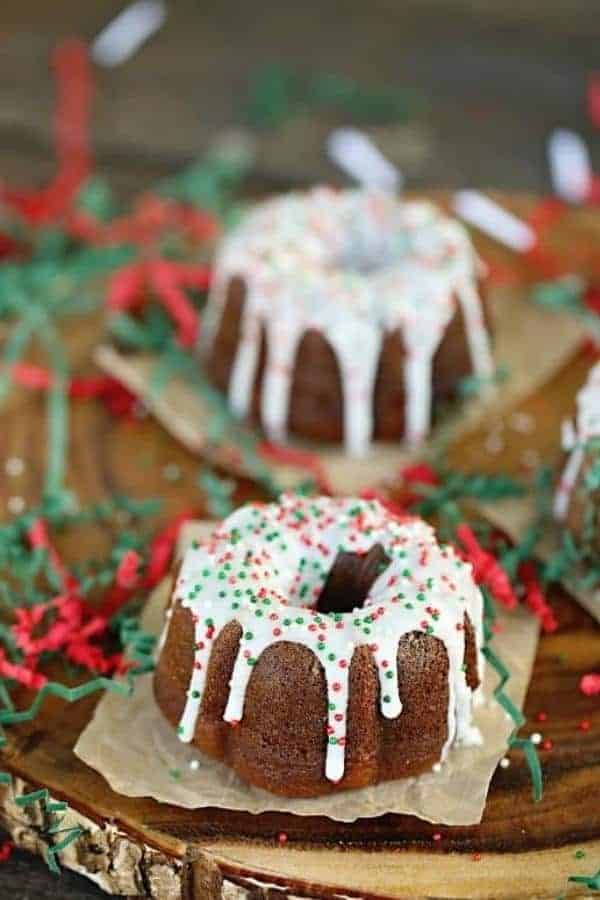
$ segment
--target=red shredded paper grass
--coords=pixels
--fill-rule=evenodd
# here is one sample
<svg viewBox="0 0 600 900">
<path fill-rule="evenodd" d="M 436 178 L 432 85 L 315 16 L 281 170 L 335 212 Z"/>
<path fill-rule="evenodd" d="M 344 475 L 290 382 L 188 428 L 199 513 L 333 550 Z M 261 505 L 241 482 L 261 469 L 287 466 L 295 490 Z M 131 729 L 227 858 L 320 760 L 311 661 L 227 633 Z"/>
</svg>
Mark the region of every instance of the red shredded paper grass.
<svg viewBox="0 0 600 900">
<path fill-rule="evenodd" d="M 54 127 L 57 162 L 57 171 L 51 183 L 42 189 L 2 190 L 1 195 L 4 202 L 31 225 L 41 225 L 57 219 L 66 213 L 91 170 L 91 158 L 89 144 L 89 123 L 92 83 L 87 46 L 79 40 L 70 40 L 60 44 L 53 53 L 52 63 L 57 85 L 57 98 Z"/>
</svg>

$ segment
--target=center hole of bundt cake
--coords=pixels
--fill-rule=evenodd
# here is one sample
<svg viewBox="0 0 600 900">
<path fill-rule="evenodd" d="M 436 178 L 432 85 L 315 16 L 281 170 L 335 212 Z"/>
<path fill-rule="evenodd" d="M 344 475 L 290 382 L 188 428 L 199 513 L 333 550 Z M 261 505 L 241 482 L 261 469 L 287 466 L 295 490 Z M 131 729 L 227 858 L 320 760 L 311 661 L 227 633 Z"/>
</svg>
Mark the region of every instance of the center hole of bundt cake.
<svg viewBox="0 0 600 900">
<path fill-rule="evenodd" d="M 387 231 L 361 228 L 360 223 L 355 223 L 347 235 L 343 246 L 338 254 L 336 262 L 338 268 L 347 270 L 365 275 L 371 274 L 387 267 L 392 263 L 395 251 L 390 235 Z"/>
<path fill-rule="evenodd" d="M 339 551 L 318 599 L 317 610 L 324 613 L 344 613 L 363 606 L 373 583 L 382 572 L 386 569 L 390 562 L 381 544 L 375 544 L 367 554 Z"/>
<path fill-rule="evenodd" d="M 361 246 L 355 244 L 344 251 L 338 260 L 338 267 L 352 272 L 356 272 L 363 275 L 368 275 L 376 272 L 386 267 L 390 263 L 389 254 L 386 248 L 367 246 Z"/>
</svg>

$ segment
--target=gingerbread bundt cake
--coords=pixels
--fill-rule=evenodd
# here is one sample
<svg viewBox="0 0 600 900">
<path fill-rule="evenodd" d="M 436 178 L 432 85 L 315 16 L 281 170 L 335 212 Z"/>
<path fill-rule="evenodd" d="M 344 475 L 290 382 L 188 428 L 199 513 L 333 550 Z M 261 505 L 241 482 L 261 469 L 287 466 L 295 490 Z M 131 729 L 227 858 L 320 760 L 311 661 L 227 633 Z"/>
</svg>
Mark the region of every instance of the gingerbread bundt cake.
<svg viewBox="0 0 600 900">
<path fill-rule="evenodd" d="M 227 764 L 246 782 L 286 796 L 312 796 L 423 773 L 444 759 L 453 742 L 475 742 L 480 737 L 472 722 L 472 708 L 481 676 L 482 601 L 468 565 L 457 557 L 450 546 L 439 546 L 431 527 L 415 517 L 397 518 L 376 501 L 283 496 L 279 503 L 245 505 L 220 524 L 209 541 L 188 549 L 176 578 L 153 681 L 158 706 L 183 740 Z"/>
<path fill-rule="evenodd" d="M 282 441 L 289 431 L 298 436 L 319 441 L 343 442 L 350 454 L 365 454 L 372 439 L 420 441 L 430 429 L 433 402 L 454 397 L 460 378 L 471 373 L 489 379 L 493 369 L 479 280 L 483 270 L 465 229 L 430 203 L 402 201 L 387 193 L 371 189 L 338 191 L 322 187 L 307 192 L 283 195 L 256 206 L 225 239 L 216 257 L 214 282 L 206 310 L 203 349 L 207 373 L 217 387 L 228 394 L 231 408 L 240 417 L 259 421 L 270 439 Z"/>
<path fill-rule="evenodd" d="M 568 420 L 563 423 L 562 444 L 566 457 L 554 499 L 554 514 L 556 519 L 564 524 L 580 545 L 580 550 L 590 557 L 600 554 L 600 533 L 599 529 L 600 493 L 599 467 L 600 459 L 600 362 L 590 370 L 586 382 L 576 396 L 576 414 L 574 422 Z"/>
</svg>

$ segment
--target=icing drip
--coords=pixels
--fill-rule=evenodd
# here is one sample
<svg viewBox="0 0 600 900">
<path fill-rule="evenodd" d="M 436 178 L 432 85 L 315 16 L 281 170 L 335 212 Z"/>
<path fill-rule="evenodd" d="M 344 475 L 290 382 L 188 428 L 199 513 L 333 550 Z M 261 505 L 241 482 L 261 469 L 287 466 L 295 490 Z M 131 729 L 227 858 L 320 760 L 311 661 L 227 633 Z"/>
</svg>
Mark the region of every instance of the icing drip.
<svg viewBox="0 0 600 900">
<path fill-rule="evenodd" d="M 600 437 L 600 362 L 590 370 L 586 383 L 578 394 L 576 400 L 577 411 L 575 423 L 568 421 L 563 422 L 562 433 L 562 447 L 569 455 L 554 497 L 554 517 L 559 520 L 564 520 L 567 516 L 574 487 L 577 482 L 585 456 L 586 444 L 591 439 Z"/>
<path fill-rule="evenodd" d="M 440 547 L 430 526 L 416 518 L 398 519 L 386 511 L 378 502 L 352 499 L 308 498 L 284 495 L 278 504 L 244 506 L 223 522 L 210 541 L 187 551 L 174 592 L 174 600 L 190 610 L 194 621 L 194 664 L 178 732 L 182 741 L 192 741 L 201 707 L 212 644 L 227 624 L 237 621 L 242 632 L 230 682 L 224 720 L 233 724 L 242 720 L 247 686 L 262 652 L 280 641 L 291 641 L 310 648 L 322 667 L 327 691 L 326 778 L 337 783 L 344 775 L 350 665 L 355 647 L 366 644 L 373 654 L 380 686 L 380 709 L 383 716 L 392 720 L 403 713 L 397 669 L 398 644 L 402 636 L 411 632 L 429 633 L 443 642 L 449 661 L 448 735 L 442 758 L 455 740 L 472 741 L 478 738 L 470 717 L 473 701 L 463 668 L 465 649 L 464 616 L 468 615 L 475 631 L 477 648 L 482 644 L 482 597 L 472 578 L 470 565 L 461 561 L 450 547 Z M 391 563 L 374 581 L 362 607 L 347 613 L 321 613 L 314 607 L 339 551 L 366 554 L 374 544 L 380 544 Z M 481 678 L 482 660 L 478 649 L 477 664 Z"/>
<path fill-rule="evenodd" d="M 304 194 L 290 193 L 258 205 L 222 243 L 216 263 L 216 275 L 206 312 L 205 340 L 209 345 L 217 330 L 226 301 L 229 281 L 237 275 L 245 281 L 246 291 L 239 346 L 233 364 L 229 387 L 230 406 L 240 418 L 248 414 L 257 367 L 262 328 L 266 328 L 268 349 L 261 403 L 264 426 L 269 437 L 277 441 L 285 437 L 293 372 L 299 343 L 307 330 L 316 329 L 329 341 L 338 361 L 344 401 L 344 432 L 347 451 L 359 455 L 366 453 L 373 433 L 373 393 L 383 339 L 387 333 L 400 329 L 406 353 L 406 439 L 415 444 L 430 430 L 432 362 L 459 302 L 463 314 L 473 370 L 482 379 L 492 376 L 493 365 L 476 282 L 481 268 L 465 228 L 428 203 L 398 202 L 392 195 L 375 189 L 339 191 L 321 187 Z"/>
</svg>

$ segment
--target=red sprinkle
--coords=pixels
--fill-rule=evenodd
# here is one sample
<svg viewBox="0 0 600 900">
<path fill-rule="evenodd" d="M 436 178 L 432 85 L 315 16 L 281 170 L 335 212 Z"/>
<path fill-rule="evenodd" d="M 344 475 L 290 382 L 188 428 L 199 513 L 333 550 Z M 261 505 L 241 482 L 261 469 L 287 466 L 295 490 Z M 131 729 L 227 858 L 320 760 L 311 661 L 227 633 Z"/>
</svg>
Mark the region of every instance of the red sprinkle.
<svg viewBox="0 0 600 900">
<path fill-rule="evenodd" d="M 15 847 L 14 843 L 10 840 L 5 840 L 0 846 L 0 862 L 6 862 L 10 857 Z"/>
<path fill-rule="evenodd" d="M 478 852 L 472 854 L 472 860 L 476 862 L 480 861 L 482 858 L 482 854 Z"/>
<path fill-rule="evenodd" d="M 540 722 L 544 722 L 546 721 L 548 717 L 546 712 L 544 711 L 539 711 L 536 716 L 536 720 Z"/>
<path fill-rule="evenodd" d="M 596 696 L 600 695 L 600 673 L 588 673 L 582 677 L 579 684 L 579 688 L 582 693 L 587 696 Z"/>
<path fill-rule="evenodd" d="M 546 739 L 542 742 L 541 746 L 543 750 L 548 751 L 552 750 L 553 748 L 553 743 L 551 739 Z"/>
<path fill-rule="evenodd" d="M 280 845 L 284 845 L 288 841 L 288 837 L 287 833 L 283 832 L 280 832 L 277 837 L 278 842 Z"/>
<path fill-rule="evenodd" d="M 583 732 L 587 732 L 590 730 L 591 726 L 591 722 L 587 719 L 583 719 L 579 724 L 579 729 Z"/>
<path fill-rule="evenodd" d="M 442 834 L 438 832 L 437 832 L 432 835 L 432 837 L 433 841 L 438 842 L 442 840 Z"/>
</svg>

